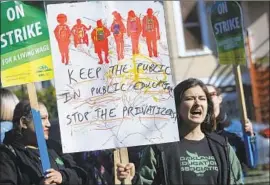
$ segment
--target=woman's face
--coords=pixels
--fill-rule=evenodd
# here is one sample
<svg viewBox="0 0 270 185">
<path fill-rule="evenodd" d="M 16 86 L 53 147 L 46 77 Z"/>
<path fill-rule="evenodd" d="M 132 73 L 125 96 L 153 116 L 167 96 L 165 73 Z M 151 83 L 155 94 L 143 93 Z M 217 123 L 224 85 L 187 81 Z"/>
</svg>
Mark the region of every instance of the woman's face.
<svg viewBox="0 0 270 185">
<path fill-rule="evenodd" d="M 179 106 L 179 113 L 181 117 L 182 120 L 187 124 L 197 125 L 201 124 L 204 120 L 206 116 L 208 107 L 207 98 L 205 93 L 201 87 L 200 86 L 196 86 L 186 90 L 183 95 L 182 99 Z"/>
<path fill-rule="evenodd" d="M 49 137 L 49 130 L 51 125 L 49 121 L 49 117 L 48 112 L 45 106 L 43 105 L 38 106 L 40 107 L 40 112 L 42 123 L 44 134 L 45 139 L 47 140 Z"/>
<path fill-rule="evenodd" d="M 49 132 L 50 126 L 51 126 L 48 118 L 49 118 L 47 109 L 46 108 L 43 104 L 39 104 L 40 112 L 40 113 L 42 124 L 44 135 L 45 140 L 48 140 L 49 136 Z M 31 135 L 36 138 L 35 132 L 34 123 L 32 120 L 31 122 L 27 127 L 27 132 L 28 138 Z"/>
<path fill-rule="evenodd" d="M 216 89 L 212 86 L 207 86 L 208 91 L 211 97 L 213 104 L 215 117 L 217 118 L 220 112 L 220 108 L 222 101 L 222 96 L 217 94 Z"/>
</svg>

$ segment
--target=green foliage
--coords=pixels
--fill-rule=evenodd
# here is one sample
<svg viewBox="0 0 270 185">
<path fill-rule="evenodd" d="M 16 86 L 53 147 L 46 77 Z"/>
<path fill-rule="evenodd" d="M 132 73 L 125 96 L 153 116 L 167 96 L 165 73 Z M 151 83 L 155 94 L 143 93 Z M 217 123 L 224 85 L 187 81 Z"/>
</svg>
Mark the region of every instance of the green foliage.
<svg viewBox="0 0 270 185">
<path fill-rule="evenodd" d="M 21 89 L 15 90 L 13 90 L 13 93 L 17 96 L 19 100 L 28 99 L 28 94 L 27 96 L 26 88 L 22 85 L 21 84 Z"/>
<path fill-rule="evenodd" d="M 37 91 L 37 93 L 38 101 L 43 102 L 47 108 L 50 118 L 51 119 L 57 119 L 58 117 L 57 109 L 56 98 L 55 88 L 52 86 L 50 86 L 50 87 L 42 89 L 41 91 Z M 25 99 L 29 99 L 26 88 L 22 87 L 23 88 L 15 91 L 14 92 L 20 100 Z"/>
<path fill-rule="evenodd" d="M 55 88 L 52 86 L 51 86 L 47 88 L 42 90 L 42 91 L 37 92 L 38 100 L 39 101 L 43 102 L 46 106 L 48 110 L 49 116 L 50 114 L 50 119 L 53 119 L 58 118 L 57 106 L 56 99 L 56 95 Z"/>
</svg>

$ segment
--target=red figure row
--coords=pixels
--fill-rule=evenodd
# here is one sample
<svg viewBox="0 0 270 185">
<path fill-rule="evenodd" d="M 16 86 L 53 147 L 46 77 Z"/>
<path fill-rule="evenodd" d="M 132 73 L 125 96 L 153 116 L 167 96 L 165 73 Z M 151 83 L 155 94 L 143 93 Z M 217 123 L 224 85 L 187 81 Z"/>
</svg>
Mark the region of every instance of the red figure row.
<svg viewBox="0 0 270 185">
<path fill-rule="evenodd" d="M 127 31 L 127 36 L 131 38 L 132 48 L 132 55 L 139 54 L 139 38 L 142 32 L 142 36 L 146 38 L 147 48 L 148 46 L 149 57 L 155 56 L 156 58 L 158 55 L 157 46 L 157 42 L 160 38 L 159 25 L 157 18 L 153 15 L 153 11 L 150 7 L 147 11 L 147 15 L 143 17 L 142 24 L 139 17 L 131 9 L 128 13 L 127 25 L 127 29 L 126 29 L 121 16 L 117 11 L 112 12 L 114 19 L 112 24 L 110 30 L 104 26 L 101 20 L 97 20 L 97 27 L 92 30 L 91 34 L 91 38 L 93 42 L 95 48 L 95 52 L 99 58 L 99 64 L 103 64 L 102 51 L 105 53 L 105 62 L 109 63 L 108 57 L 109 55 L 108 38 L 112 32 L 115 40 L 118 60 L 124 59 L 124 35 Z M 69 52 L 70 36 L 73 35 L 74 37 L 74 44 L 76 48 L 78 44 L 84 44 L 89 45 L 88 36 L 86 32 L 91 29 L 91 25 L 87 28 L 84 24 L 82 24 L 80 19 L 77 19 L 77 23 L 73 26 L 71 30 L 66 24 L 67 20 L 67 16 L 64 14 L 60 14 L 56 17 L 59 24 L 55 29 L 54 33 L 58 43 L 62 59 L 62 63 L 67 65 L 69 62 Z"/>
</svg>

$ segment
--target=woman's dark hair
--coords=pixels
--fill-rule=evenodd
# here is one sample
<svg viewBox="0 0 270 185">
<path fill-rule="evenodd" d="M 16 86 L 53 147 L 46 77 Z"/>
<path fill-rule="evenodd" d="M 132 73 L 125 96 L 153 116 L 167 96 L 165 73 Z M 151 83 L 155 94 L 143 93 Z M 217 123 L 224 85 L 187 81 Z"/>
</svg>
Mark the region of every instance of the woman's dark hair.
<svg viewBox="0 0 270 185">
<path fill-rule="evenodd" d="M 179 113 L 179 106 L 182 100 L 184 92 L 190 88 L 197 86 L 200 86 L 205 93 L 206 95 L 208 107 L 207 112 L 206 118 L 205 119 L 201 125 L 201 128 L 203 132 L 210 132 L 214 130 L 215 130 L 216 123 L 215 120 L 213 104 L 210 96 L 207 89 L 206 85 L 200 80 L 194 78 L 190 78 L 188 79 L 183 81 L 177 85 L 174 89 L 174 95 L 176 108 L 178 120 L 178 124 L 180 124 L 182 120 L 181 121 L 181 117 Z"/>
<path fill-rule="evenodd" d="M 25 120 L 25 121 L 30 122 L 32 119 L 32 115 L 30 103 L 28 100 L 23 100 L 19 102 L 16 106 L 14 110 L 13 119 L 12 121 L 14 125 L 14 127 L 17 131 L 19 129 L 20 131 L 20 121 L 23 116 Z"/>
<path fill-rule="evenodd" d="M 221 95 L 221 89 L 212 84 L 205 84 L 206 86 L 210 86 L 214 88 L 218 97 L 219 96 Z"/>
</svg>

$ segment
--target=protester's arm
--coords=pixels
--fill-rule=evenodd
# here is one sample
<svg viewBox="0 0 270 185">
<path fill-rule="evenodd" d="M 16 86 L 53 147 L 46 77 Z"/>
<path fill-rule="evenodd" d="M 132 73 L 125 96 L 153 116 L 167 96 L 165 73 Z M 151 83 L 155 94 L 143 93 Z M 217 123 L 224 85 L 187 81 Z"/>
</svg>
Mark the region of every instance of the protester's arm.
<svg viewBox="0 0 270 185">
<path fill-rule="evenodd" d="M 52 140 L 48 140 L 50 141 L 47 141 L 48 147 L 54 150 L 62 160 L 64 162 L 65 168 L 65 169 L 58 171 L 61 173 L 62 177 L 62 183 L 60 184 L 86 184 L 87 180 L 88 180 L 87 177 L 86 173 L 83 169 L 79 167 L 70 154 L 63 154 L 60 143 Z"/>
<path fill-rule="evenodd" d="M 252 122 L 248 119 L 247 118 L 245 125 L 245 132 L 250 134 L 249 141 L 249 142 L 251 146 L 251 151 L 250 151 L 253 158 L 254 164 L 253 168 L 254 166 L 255 168 L 257 161 L 258 155 L 257 151 L 256 136 L 256 135 L 253 130 Z"/>
<path fill-rule="evenodd" d="M 130 24 L 128 19 L 127 24 L 127 28 L 126 26 L 127 30 L 127 34 L 129 38 L 130 35 Z"/>
<path fill-rule="evenodd" d="M 91 25 L 88 26 L 90 27 L 86 27 L 84 24 L 83 26 L 85 30 L 90 30 L 91 29 Z"/>
<path fill-rule="evenodd" d="M 71 30 L 71 34 L 75 35 L 75 30 L 76 26 L 73 26 Z"/>
<path fill-rule="evenodd" d="M 58 32 L 59 30 L 59 26 L 57 26 L 54 30 L 54 34 L 57 41 L 59 40 Z"/>
<path fill-rule="evenodd" d="M 229 144 L 229 149 L 228 147 L 229 153 L 230 169 L 230 183 L 231 185 L 235 185 L 244 184 L 243 180 L 243 176 L 242 169 L 241 165 L 232 147 Z"/>
<path fill-rule="evenodd" d="M 159 41 L 160 37 L 160 33 L 159 22 L 155 16 L 154 18 L 155 22 L 157 31 L 157 38 Z"/>
<path fill-rule="evenodd" d="M 68 32 L 68 37 L 72 36 L 70 35 L 72 34 L 70 29 L 69 26 L 66 25 Z"/>
<path fill-rule="evenodd" d="M 250 142 L 252 147 L 253 157 L 256 158 L 257 150 L 257 144 L 256 140 L 256 136 L 254 133 L 254 135 L 250 137 Z M 255 159 L 254 160 L 255 162 Z"/>
<path fill-rule="evenodd" d="M 248 119 L 247 118 L 244 127 L 245 134 L 249 135 L 249 137 L 243 142 L 243 146 L 245 153 L 244 151 L 245 156 L 244 157 L 245 159 L 243 160 L 244 164 L 245 164 L 251 168 L 255 168 L 257 161 L 258 156 L 257 149 L 256 140 L 256 136 L 253 130 L 252 122 Z M 253 158 L 251 159 L 247 159 L 247 154 Z M 253 160 L 254 162 L 252 165 L 251 162 L 248 160 Z M 244 147 L 248 147 L 248 150 L 246 148 Z M 246 153 L 247 150 L 249 153 Z M 241 150 L 240 152 L 242 152 Z M 245 143 L 246 142 L 248 143 Z"/>
<path fill-rule="evenodd" d="M 133 163 L 130 163 L 125 166 L 122 164 L 117 164 L 117 176 L 119 180 L 123 180 L 125 179 L 130 175 L 132 180 L 132 184 L 141 185 L 143 184 L 144 185 L 152 184 L 157 174 L 157 168 L 156 170 L 157 161 L 155 157 L 156 157 L 153 149 L 151 148 L 153 147 L 149 147 L 144 151 L 140 164 L 140 168 L 136 174 L 134 174 L 133 170 L 135 170 L 135 167 Z M 127 168 L 128 166 L 128 170 Z"/>
<path fill-rule="evenodd" d="M 146 21 L 146 17 L 143 17 L 142 21 L 141 25 L 142 23 L 142 37 L 145 37 L 145 32 L 147 31 L 145 29 L 146 25 L 145 27 Z"/>
<path fill-rule="evenodd" d="M 11 156 L 12 154 L 4 151 L 0 151 L 0 185 L 15 185 L 17 184 L 17 180 L 18 176 L 17 175 L 17 171 L 15 163 L 14 164 L 15 157 Z"/>
</svg>

